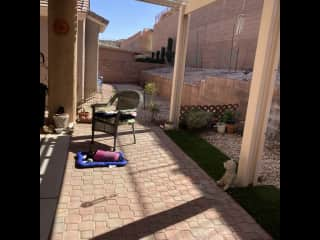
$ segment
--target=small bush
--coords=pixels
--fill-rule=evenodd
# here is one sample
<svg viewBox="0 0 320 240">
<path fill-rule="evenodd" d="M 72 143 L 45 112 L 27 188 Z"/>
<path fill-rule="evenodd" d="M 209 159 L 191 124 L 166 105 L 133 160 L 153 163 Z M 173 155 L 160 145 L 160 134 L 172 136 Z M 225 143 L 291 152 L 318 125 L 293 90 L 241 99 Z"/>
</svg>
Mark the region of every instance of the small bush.
<svg viewBox="0 0 320 240">
<path fill-rule="evenodd" d="M 184 114 L 183 117 L 182 125 L 185 125 L 188 129 L 192 130 L 193 129 L 200 129 L 208 126 L 209 123 L 213 116 L 213 113 L 207 112 L 203 110 L 191 110 Z"/>
<path fill-rule="evenodd" d="M 238 121 L 239 117 L 239 112 L 228 110 L 226 110 L 223 115 L 222 120 L 222 122 L 229 124 L 234 124 Z"/>
</svg>

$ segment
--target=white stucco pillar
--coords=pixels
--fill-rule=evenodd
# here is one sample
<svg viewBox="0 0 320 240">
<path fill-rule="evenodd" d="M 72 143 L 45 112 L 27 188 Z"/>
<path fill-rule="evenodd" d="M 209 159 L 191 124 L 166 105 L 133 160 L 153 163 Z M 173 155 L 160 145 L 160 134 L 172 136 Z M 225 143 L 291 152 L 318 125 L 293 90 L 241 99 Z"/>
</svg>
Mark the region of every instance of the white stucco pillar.
<svg viewBox="0 0 320 240">
<path fill-rule="evenodd" d="M 178 127 L 180 111 L 182 93 L 184 81 L 184 77 L 186 57 L 187 52 L 188 38 L 189 26 L 190 22 L 190 18 L 189 14 L 185 15 L 185 5 L 182 5 L 179 10 L 179 16 L 177 33 L 175 61 L 174 66 L 172 83 L 170 104 L 169 121 L 173 122 L 174 126 Z"/>
<path fill-rule="evenodd" d="M 96 66 L 96 70 L 97 80 L 100 76 L 99 75 L 99 33 L 98 31 L 96 42 L 96 47 L 97 55 L 96 64 L 97 62 Z"/>
<path fill-rule="evenodd" d="M 80 21 L 78 21 L 78 37 L 77 41 L 78 49 L 78 57 L 77 61 L 78 69 L 78 74 L 77 93 L 77 101 L 80 102 L 84 100 L 84 91 L 85 71 L 85 25 L 86 21 L 85 18 Z"/>
<path fill-rule="evenodd" d="M 48 68 L 48 86 L 49 90 L 48 95 L 48 102 L 49 112 L 51 116 L 56 112 L 59 106 L 63 106 L 65 110 L 70 116 L 70 122 L 74 122 L 76 119 L 77 81 L 77 0 L 49 0 L 48 7 L 48 56 L 50 60 Z"/>
<path fill-rule="evenodd" d="M 97 85 L 98 71 L 97 73 L 98 65 L 98 37 L 100 26 L 96 23 L 92 21 L 87 18 L 86 23 L 86 30 L 85 37 L 86 35 L 85 46 L 85 74 L 84 93 L 85 99 L 87 99 L 93 95 L 97 90 Z"/>
<path fill-rule="evenodd" d="M 243 137 L 240 156 L 237 179 L 237 185 L 242 186 L 246 186 L 253 183 L 256 184 L 256 178 L 255 174 L 263 153 L 267 121 L 269 116 L 277 71 L 280 55 L 280 0 L 268 0 L 264 2 L 261 19 L 256 54 L 252 79 L 251 83 Z"/>
</svg>

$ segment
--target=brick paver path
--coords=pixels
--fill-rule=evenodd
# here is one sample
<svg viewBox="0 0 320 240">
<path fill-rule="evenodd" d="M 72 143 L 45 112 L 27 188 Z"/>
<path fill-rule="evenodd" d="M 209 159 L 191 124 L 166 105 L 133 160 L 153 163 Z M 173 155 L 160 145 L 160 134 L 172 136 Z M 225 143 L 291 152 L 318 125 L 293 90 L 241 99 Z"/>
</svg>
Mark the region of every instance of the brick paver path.
<svg viewBox="0 0 320 240">
<path fill-rule="evenodd" d="M 122 150 L 129 161 L 127 166 L 119 168 L 102 168 L 76 169 L 74 156 L 77 151 L 84 151 L 89 148 L 90 136 L 90 124 L 77 124 L 71 142 L 67 165 L 61 194 L 54 223 L 52 239 L 106 239 L 111 240 L 164 239 L 177 240 L 181 239 L 220 240 L 240 239 L 245 240 L 255 239 L 259 240 L 271 239 L 257 223 L 227 194 L 219 189 L 214 182 L 164 134 L 160 128 L 137 125 L 137 143 L 133 145 L 133 138 L 129 131 L 129 126 L 120 127 L 121 134 L 118 139 L 118 150 Z M 102 133 L 97 134 L 95 148 L 107 149 L 107 145 L 112 145 L 112 137 Z"/>
</svg>

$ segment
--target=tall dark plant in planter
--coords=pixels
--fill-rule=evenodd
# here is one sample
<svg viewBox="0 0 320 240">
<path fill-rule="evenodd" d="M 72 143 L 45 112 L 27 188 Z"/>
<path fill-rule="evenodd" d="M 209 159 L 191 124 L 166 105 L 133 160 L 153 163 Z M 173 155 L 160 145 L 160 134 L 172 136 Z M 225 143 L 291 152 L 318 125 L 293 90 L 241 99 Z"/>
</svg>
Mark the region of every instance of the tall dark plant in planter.
<svg viewBox="0 0 320 240">
<path fill-rule="evenodd" d="M 167 47 L 166 55 L 167 61 L 170 64 L 174 63 L 172 62 L 173 58 L 173 40 L 172 38 L 168 38 Z"/>
<path fill-rule="evenodd" d="M 164 63 L 165 61 L 165 47 L 162 47 L 161 50 L 160 59 L 160 63 Z"/>
<path fill-rule="evenodd" d="M 173 51 L 172 56 L 172 65 L 174 65 L 175 59 L 175 51 Z"/>
</svg>

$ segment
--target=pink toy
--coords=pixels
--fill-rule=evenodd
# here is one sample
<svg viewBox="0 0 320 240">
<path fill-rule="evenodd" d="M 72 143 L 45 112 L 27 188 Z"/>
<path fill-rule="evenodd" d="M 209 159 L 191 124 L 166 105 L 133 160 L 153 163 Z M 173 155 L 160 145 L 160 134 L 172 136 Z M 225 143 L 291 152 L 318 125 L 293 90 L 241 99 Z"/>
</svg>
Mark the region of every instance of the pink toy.
<svg viewBox="0 0 320 240">
<path fill-rule="evenodd" d="M 102 162 L 109 162 L 118 161 L 119 159 L 120 154 L 117 152 L 105 151 L 101 150 L 97 150 L 93 158 L 95 160 L 93 161 Z"/>
</svg>

